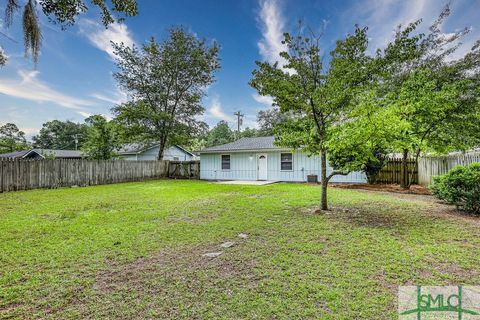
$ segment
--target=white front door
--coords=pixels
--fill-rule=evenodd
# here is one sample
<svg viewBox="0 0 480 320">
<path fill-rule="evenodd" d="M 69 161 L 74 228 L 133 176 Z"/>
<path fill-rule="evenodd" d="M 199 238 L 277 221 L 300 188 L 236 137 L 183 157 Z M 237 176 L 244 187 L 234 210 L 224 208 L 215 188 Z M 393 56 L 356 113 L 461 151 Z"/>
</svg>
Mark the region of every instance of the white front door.
<svg viewBox="0 0 480 320">
<path fill-rule="evenodd" d="M 267 180 L 267 155 L 265 154 L 260 154 L 258 155 L 257 156 L 257 179 L 260 180 Z"/>
</svg>

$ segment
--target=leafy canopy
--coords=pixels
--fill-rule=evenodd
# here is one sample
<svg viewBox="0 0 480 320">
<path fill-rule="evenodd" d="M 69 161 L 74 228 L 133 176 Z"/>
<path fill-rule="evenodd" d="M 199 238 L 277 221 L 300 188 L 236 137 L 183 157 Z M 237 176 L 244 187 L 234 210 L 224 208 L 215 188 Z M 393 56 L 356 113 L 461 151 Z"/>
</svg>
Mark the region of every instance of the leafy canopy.
<svg viewBox="0 0 480 320">
<path fill-rule="evenodd" d="M 117 124 L 113 121 L 107 121 L 105 117 L 101 115 L 93 115 L 85 120 L 88 127 L 86 138 L 81 150 L 89 159 L 102 160 L 108 160 L 114 158 L 117 154 L 116 152 L 121 146 L 117 129 Z"/>
<path fill-rule="evenodd" d="M 422 151 L 431 151 L 441 153 L 456 150 L 464 150 L 480 144 L 480 115 L 479 92 L 480 50 L 478 41 L 467 53 L 458 57 L 458 50 L 462 39 L 471 29 L 466 28 L 447 35 L 441 31 L 446 19 L 451 13 L 448 4 L 426 34 L 416 32 L 422 21 L 418 20 L 403 29 L 399 28 L 394 39 L 378 57 L 382 70 L 382 76 L 379 82 L 376 99 L 380 107 L 392 109 L 393 118 L 398 124 L 391 144 L 397 149 L 418 154 Z"/>
<path fill-rule="evenodd" d="M 352 99 L 359 90 L 362 84 L 369 80 L 368 69 L 369 58 L 365 53 L 367 45 L 366 28 L 362 29 L 357 27 L 354 34 L 339 42 L 331 54 L 329 69 L 324 67 L 319 44 L 319 39 L 312 36 L 298 36 L 294 37 L 287 33 L 284 41 L 288 48 L 289 52 L 282 52 L 281 56 L 288 62 L 283 68 L 277 63 L 257 62 L 258 67 L 253 73 L 251 84 L 262 95 L 268 95 L 273 97 L 275 105 L 279 107 L 280 113 L 289 116 L 276 127 L 276 137 L 277 144 L 295 149 L 301 148 L 306 152 L 317 155 L 322 151 L 327 152 L 331 147 L 328 142 L 336 125 L 343 120 L 344 113 L 352 108 Z"/>
<path fill-rule="evenodd" d="M 192 138 L 206 131 L 207 125 L 197 117 L 205 112 L 200 100 L 205 94 L 205 90 L 214 80 L 214 72 L 220 67 L 218 53 L 218 45 L 214 42 L 210 45 L 188 32 L 184 28 L 178 27 L 169 30 L 169 36 L 163 43 L 159 43 L 153 38 L 140 49 L 127 47 L 122 44 L 114 44 L 115 51 L 118 56 L 117 63 L 119 71 L 113 75 L 121 87 L 127 92 L 131 100 L 112 109 L 118 121 L 124 126 L 128 137 L 133 140 L 143 142 L 157 142 L 161 144 L 158 159 L 162 159 L 165 147 L 172 144 L 187 145 Z"/>
<path fill-rule="evenodd" d="M 235 141 L 235 134 L 230 128 L 226 121 L 222 120 L 222 121 L 218 122 L 216 126 L 211 129 L 208 133 L 206 139 L 205 147 L 209 147 L 229 143 Z"/>
<path fill-rule="evenodd" d="M 259 128 L 259 135 L 267 136 L 274 135 L 274 127 L 280 123 L 284 117 L 280 112 L 278 108 L 274 107 L 272 108 L 258 111 L 257 116 L 257 121 Z"/>
<path fill-rule="evenodd" d="M 24 132 L 18 129 L 16 125 L 12 123 L 7 123 L 0 127 L 0 153 L 11 153 L 11 152 L 24 150 L 29 148 L 29 145 L 27 143 Z"/>
<path fill-rule="evenodd" d="M 36 148 L 53 149 L 68 149 L 72 150 L 76 148 L 81 148 L 85 140 L 87 133 L 87 126 L 84 124 L 77 123 L 70 121 L 53 120 L 43 124 L 39 134 L 33 137 L 33 143 Z"/>
</svg>

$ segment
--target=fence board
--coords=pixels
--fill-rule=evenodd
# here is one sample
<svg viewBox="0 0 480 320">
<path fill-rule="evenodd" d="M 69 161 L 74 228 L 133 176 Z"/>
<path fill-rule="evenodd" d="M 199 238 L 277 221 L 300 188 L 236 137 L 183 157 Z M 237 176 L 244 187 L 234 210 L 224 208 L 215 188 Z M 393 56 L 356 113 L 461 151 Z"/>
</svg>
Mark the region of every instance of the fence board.
<svg viewBox="0 0 480 320">
<path fill-rule="evenodd" d="M 376 176 L 376 183 L 385 184 L 396 184 L 400 183 L 401 179 L 401 174 L 402 158 L 391 158 L 386 161 L 384 166 Z M 407 161 L 408 171 L 409 176 L 414 184 L 418 183 L 418 171 L 415 165 L 415 160 L 410 159 Z"/>
<path fill-rule="evenodd" d="M 140 181 L 148 179 L 156 179 L 169 177 L 177 179 L 199 179 L 200 171 L 200 161 L 188 161 L 184 162 L 178 161 L 154 161 L 96 160 L 72 159 L 40 160 L 8 159 L 0 158 L 0 192 L 4 192 L 42 188 L 50 188 L 80 186 L 98 185 L 125 182 Z"/>
</svg>

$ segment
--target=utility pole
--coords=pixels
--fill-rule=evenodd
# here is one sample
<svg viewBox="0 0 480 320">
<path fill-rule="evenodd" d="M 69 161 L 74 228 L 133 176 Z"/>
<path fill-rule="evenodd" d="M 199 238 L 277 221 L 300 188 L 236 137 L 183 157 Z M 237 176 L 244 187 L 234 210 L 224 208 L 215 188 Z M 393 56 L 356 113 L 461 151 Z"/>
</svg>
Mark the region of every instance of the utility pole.
<svg viewBox="0 0 480 320">
<path fill-rule="evenodd" d="M 78 138 L 78 134 L 75 134 L 74 137 L 75 146 L 75 150 L 78 150 L 78 144 L 79 140 Z"/>
<path fill-rule="evenodd" d="M 242 124 L 243 120 L 244 114 L 243 114 L 239 111 L 238 111 L 233 114 L 237 117 L 237 140 L 240 136 L 240 128 Z"/>
</svg>

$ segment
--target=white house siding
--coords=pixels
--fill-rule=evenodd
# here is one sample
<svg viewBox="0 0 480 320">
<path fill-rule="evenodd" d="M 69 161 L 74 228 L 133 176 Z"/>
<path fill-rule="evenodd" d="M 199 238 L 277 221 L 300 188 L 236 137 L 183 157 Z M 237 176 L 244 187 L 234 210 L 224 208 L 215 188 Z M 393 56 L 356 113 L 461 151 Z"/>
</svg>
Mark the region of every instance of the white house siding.
<svg viewBox="0 0 480 320">
<path fill-rule="evenodd" d="M 319 157 L 308 157 L 305 153 L 297 152 L 293 152 L 293 170 L 289 171 L 280 171 L 280 157 L 281 151 L 268 152 L 247 152 L 217 153 L 213 154 L 205 153 L 201 153 L 200 178 L 207 180 L 257 180 L 257 154 L 267 154 L 267 180 L 300 182 L 307 180 L 307 175 L 314 174 L 320 178 L 320 161 Z M 355 172 L 345 176 L 334 176 L 330 182 L 340 182 L 361 183 L 366 182 L 366 177 L 364 173 L 360 172 Z M 221 154 L 229 154 L 231 158 L 230 170 L 221 170 Z M 333 169 L 327 166 L 327 174 L 331 173 Z"/>
<path fill-rule="evenodd" d="M 172 146 L 164 151 L 164 160 L 168 160 L 173 161 L 176 157 L 180 161 L 186 161 L 195 160 L 192 155 L 185 152 L 176 146 Z M 159 150 L 158 146 L 146 150 L 138 154 L 121 155 L 126 160 L 156 160 Z"/>
</svg>

